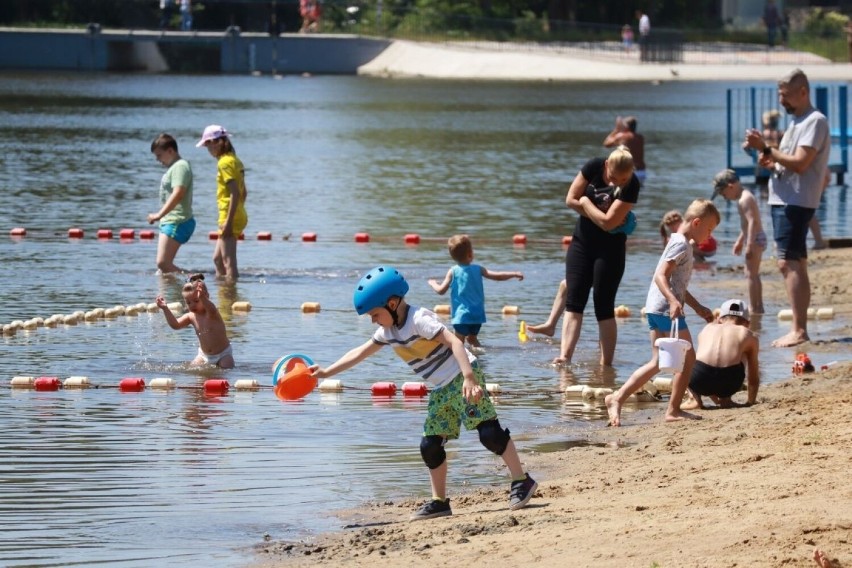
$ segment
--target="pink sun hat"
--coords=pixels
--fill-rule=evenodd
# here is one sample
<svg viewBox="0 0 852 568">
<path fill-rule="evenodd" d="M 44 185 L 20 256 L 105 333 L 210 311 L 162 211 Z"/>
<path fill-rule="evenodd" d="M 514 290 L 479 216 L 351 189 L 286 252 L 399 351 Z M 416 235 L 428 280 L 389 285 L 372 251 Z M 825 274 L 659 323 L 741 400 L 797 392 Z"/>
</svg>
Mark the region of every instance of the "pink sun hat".
<svg viewBox="0 0 852 568">
<path fill-rule="evenodd" d="M 210 125 L 205 128 L 201 140 L 196 145 L 196 147 L 202 147 L 206 142 L 224 137 L 230 138 L 232 136 L 222 125 Z"/>
</svg>

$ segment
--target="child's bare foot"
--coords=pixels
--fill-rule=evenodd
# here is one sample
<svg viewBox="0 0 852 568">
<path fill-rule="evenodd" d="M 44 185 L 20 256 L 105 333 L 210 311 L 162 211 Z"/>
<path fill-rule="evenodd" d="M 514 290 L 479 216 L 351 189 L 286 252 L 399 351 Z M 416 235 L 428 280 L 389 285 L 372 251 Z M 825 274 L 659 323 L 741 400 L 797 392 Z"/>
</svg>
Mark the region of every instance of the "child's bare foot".
<svg viewBox="0 0 852 568">
<path fill-rule="evenodd" d="M 610 394 L 605 397 L 605 402 L 609 418 L 609 425 L 616 427 L 620 427 L 620 417 L 621 405 L 615 396 L 615 394 Z"/>
<path fill-rule="evenodd" d="M 799 331 L 793 330 L 784 336 L 771 342 L 773 347 L 791 347 L 809 341 L 809 335 L 804 331 Z"/>
<path fill-rule="evenodd" d="M 545 335 L 551 337 L 554 335 L 556 326 L 555 322 L 553 323 L 547 323 L 535 325 L 527 325 L 526 328 L 527 332 L 530 332 Z"/>
<path fill-rule="evenodd" d="M 477 348 L 481 348 L 481 344 L 478 340 L 477 336 L 469 335 L 467 338 L 468 344 L 472 347 Z"/>
<path fill-rule="evenodd" d="M 569 360 L 564 357 L 559 356 L 561 357 L 554 358 L 551 363 L 553 365 L 557 367 L 566 367 L 570 365 L 571 364 Z"/>
<path fill-rule="evenodd" d="M 686 420 L 701 420 L 702 417 L 691 413 L 680 410 L 673 412 L 669 410 L 665 416 L 665 422 L 672 422 Z"/>
<path fill-rule="evenodd" d="M 817 565 L 821 568 L 833 568 L 833 563 L 829 559 L 824 552 L 819 549 L 814 549 L 813 558 Z"/>
<path fill-rule="evenodd" d="M 704 409 L 703 404 L 696 400 L 691 398 L 680 405 L 680 410 L 687 410 Z"/>
</svg>

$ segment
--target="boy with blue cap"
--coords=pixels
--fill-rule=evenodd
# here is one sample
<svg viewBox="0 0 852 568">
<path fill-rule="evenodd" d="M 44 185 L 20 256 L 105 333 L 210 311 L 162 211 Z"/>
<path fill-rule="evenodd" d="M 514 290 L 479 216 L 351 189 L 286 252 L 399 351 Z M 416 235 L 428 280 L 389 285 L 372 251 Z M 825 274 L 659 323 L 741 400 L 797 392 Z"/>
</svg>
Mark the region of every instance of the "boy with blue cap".
<svg viewBox="0 0 852 568">
<path fill-rule="evenodd" d="M 512 476 L 509 507 L 513 510 L 525 507 L 537 488 L 537 484 L 524 470 L 508 430 L 501 427 L 493 405 L 485 388 L 485 377 L 475 358 L 454 333 L 445 327 L 436 314 L 427 309 L 407 304 L 404 298 L 410 287 L 398 270 L 388 266 L 378 266 L 361 278 L 354 293 L 353 302 L 358 315 L 368 314 L 373 322 L 379 326 L 370 340 L 348 352 L 328 367 L 311 366 L 312 375 L 319 379 L 330 377 L 354 366 L 386 346 L 391 346 L 412 370 L 431 385 L 424 431 L 420 446 L 421 457 L 429 469 L 433 498 L 412 514 L 411 520 L 423 520 L 452 514 L 446 491 L 447 463 L 444 447 L 447 440 L 458 438 L 462 421 L 468 430 L 477 428 L 481 444 L 502 458 Z"/>
</svg>

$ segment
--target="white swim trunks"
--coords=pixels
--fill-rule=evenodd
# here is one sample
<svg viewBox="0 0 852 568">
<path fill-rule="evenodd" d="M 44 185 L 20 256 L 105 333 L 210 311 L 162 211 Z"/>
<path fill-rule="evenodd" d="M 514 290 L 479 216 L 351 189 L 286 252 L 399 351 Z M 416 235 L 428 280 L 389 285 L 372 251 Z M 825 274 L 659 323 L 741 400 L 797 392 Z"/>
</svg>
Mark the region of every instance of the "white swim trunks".
<svg viewBox="0 0 852 568">
<path fill-rule="evenodd" d="M 218 365 L 222 358 L 229 355 L 232 355 L 232 347 L 230 344 L 227 348 L 218 354 L 213 355 L 209 355 L 203 352 L 199 346 L 198 353 L 198 357 L 202 359 L 205 363 L 214 365 Z"/>
</svg>

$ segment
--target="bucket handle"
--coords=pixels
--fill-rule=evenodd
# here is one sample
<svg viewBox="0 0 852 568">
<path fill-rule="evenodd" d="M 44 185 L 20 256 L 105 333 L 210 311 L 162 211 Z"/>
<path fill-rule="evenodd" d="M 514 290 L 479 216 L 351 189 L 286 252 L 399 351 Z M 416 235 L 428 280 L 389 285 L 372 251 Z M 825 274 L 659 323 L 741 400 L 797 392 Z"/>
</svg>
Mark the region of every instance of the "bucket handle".
<svg viewBox="0 0 852 568">
<path fill-rule="evenodd" d="M 670 337 L 674 339 L 679 338 L 679 318 L 676 317 L 671 320 L 672 321 L 670 331 Z"/>
</svg>

